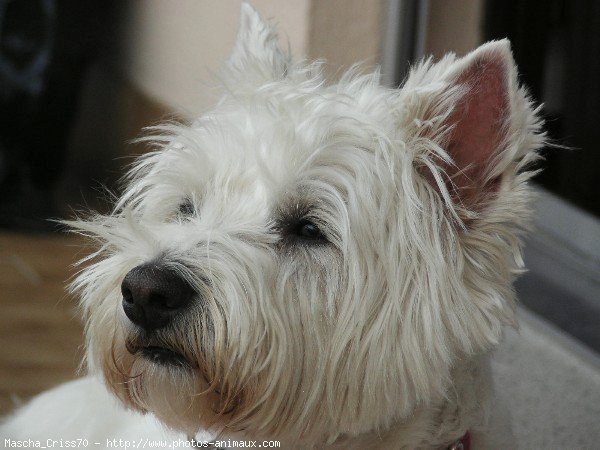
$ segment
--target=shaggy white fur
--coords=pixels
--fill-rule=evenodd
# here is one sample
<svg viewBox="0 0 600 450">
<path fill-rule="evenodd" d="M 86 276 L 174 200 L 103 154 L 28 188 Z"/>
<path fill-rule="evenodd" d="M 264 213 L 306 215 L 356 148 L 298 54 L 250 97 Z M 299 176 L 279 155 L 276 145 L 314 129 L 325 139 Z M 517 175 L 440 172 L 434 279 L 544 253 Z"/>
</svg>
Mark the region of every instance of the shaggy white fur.
<svg viewBox="0 0 600 450">
<path fill-rule="evenodd" d="M 90 373 L 101 374 L 110 390 L 129 408 L 154 414 L 164 424 L 192 435 L 204 428 L 225 437 L 281 440 L 284 448 L 444 448 L 464 434 L 484 427 L 488 385 L 485 353 L 500 340 L 503 325 L 513 323 L 513 278 L 522 268 L 519 239 L 528 217 L 530 165 L 543 141 L 538 113 L 519 84 L 508 41 L 489 42 L 460 60 L 449 54 L 436 64 L 427 59 L 413 68 L 401 89 L 382 88 L 378 73 L 363 75 L 352 69 L 338 83 L 327 85 L 317 64 L 295 63 L 278 46 L 275 31 L 244 3 L 238 42 L 221 75 L 226 91 L 216 108 L 190 125 L 169 124 L 151 129 L 156 150 L 138 160 L 129 175 L 127 188 L 112 214 L 69 222 L 76 230 L 98 241 L 99 249 L 74 283 L 86 321 L 87 361 Z M 142 339 L 140 330 L 122 314 L 120 284 L 133 267 L 150 262 L 170 267 L 194 287 L 199 301 L 174 323 L 153 333 L 150 343 L 183 355 L 188 367 L 159 364 L 130 349 Z M 307 238 L 298 228 L 307 222 L 318 235 Z"/>
</svg>

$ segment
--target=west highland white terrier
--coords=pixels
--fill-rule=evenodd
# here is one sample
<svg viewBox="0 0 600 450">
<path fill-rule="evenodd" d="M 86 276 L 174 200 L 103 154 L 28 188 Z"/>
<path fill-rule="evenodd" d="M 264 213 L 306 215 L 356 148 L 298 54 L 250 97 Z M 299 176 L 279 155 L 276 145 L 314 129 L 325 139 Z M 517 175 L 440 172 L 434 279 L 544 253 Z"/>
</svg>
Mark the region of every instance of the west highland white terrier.
<svg viewBox="0 0 600 450">
<path fill-rule="evenodd" d="M 190 437 L 205 429 L 221 438 L 280 441 L 282 449 L 464 448 L 470 438 L 484 448 L 491 387 L 486 354 L 499 342 L 504 324 L 513 324 L 513 279 L 522 269 L 520 238 L 529 217 L 531 167 L 544 140 L 538 111 L 520 86 L 508 41 L 489 42 L 461 59 L 449 54 L 435 64 L 429 59 L 414 66 L 400 89 L 381 87 L 379 73 L 364 75 L 352 69 L 335 84 L 325 84 L 319 63 L 296 63 L 279 47 L 276 32 L 244 3 L 238 40 L 222 74 L 225 93 L 216 107 L 191 125 L 169 124 L 154 129 L 155 150 L 139 159 L 129 174 L 127 188 L 111 214 L 71 222 L 71 226 L 99 242 L 99 249 L 74 283 L 85 316 L 88 378 L 70 383 L 35 400 L 3 424 L 6 436 L 111 436 L 128 426 L 146 433 L 151 426 L 140 416 L 112 406 L 99 378 L 127 409 L 153 414 L 159 422 Z"/>
</svg>

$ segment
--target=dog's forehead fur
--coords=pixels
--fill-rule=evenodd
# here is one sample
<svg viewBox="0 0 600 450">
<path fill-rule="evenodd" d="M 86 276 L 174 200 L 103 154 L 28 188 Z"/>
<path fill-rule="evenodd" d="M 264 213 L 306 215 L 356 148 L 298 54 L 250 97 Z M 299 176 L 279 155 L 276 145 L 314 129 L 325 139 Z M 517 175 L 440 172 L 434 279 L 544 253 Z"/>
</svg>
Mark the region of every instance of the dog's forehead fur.
<svg viewBox="0 0 600 450">
<path fill-rule="evenodd" d="M 289 82 L 279 82 L 251 98 L 229 98 L 213 111 L 189 127 L 175 129 L 173 141 L 154 162 L 163 169 L 185 174 L 203 190 L 212 183 L 222 183 L 235 179 L 239 188 L 246 189 L 245 182 L 266 184 L 269 191 L 279 190 L 302 179 L 328 175 L 313 171 L 318 165 L 333 168 L 352 164 L 352 158 L 360 157 L 359 165 L 375 169 L 372 154 L 385 149 L 382 140 L 388 140 L 400 131 L 394 119 L 398 112 L 386 103 L 399 94 L 377 87 L 378 78 L 370 75 L 358 79 L 351 88 L 352 94 L 343 91 L 351 89 L 346 85 L 323 88 L 318 81 L 310 80 L 311 87 L 300 90 Z M 367 90 L 370 101 L 362 103 L 355 97 L 361 95 Z M 382 101 L 372 98 L 375 93 Z"/>
<path fill-rule="evenodd" d="M 401 176 L 399 166 L 412 163 L 410 154 L 399 155 L 398 149 L 403 130 L 398 125 L 399 119 L 406 110 L 393 105 L 402 105 L 400 91 L 381 88 L 377 74 L 362 75 L 348 74 L 340 83 L 326 87 L 317 66 L 302 74 L 306 78 L 299 88 L 297 81 L 286 79 L 269 83 L 250 95 L 234 94 L 225 97 L 215 109 L 189 126 L 161 127 L 161 148 L 138 163 L 133 171 L 130 189 L 119 205 L 134 204 L 148 205 L 146 217 L 164 221 L 185 198 L 191 200 L 197 209 L 197 221 L 208 227 L 232 229 L 236 227 L 259 226 L 266 232 L 283 213 L 292 214 L 294 209 L 313 210 L 319 208 L 329 209 L 329 213 L 342 217 L 349 213 L 339 211 L 355 204 L 358 193 L 355 184 L 371 190 L 369 197 L 376 201 L 381 197 L 376 191 L 392 192 L 397 189 L 390 185 L 396 176 Z"/>
</svg>

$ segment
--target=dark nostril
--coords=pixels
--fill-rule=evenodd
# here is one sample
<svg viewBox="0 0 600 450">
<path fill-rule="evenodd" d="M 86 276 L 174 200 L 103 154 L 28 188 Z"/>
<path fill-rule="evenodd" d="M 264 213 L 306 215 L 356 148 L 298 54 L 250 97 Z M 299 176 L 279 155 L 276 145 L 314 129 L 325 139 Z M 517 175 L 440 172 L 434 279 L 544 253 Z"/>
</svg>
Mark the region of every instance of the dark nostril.
<svg viewBox="0 0 600 450">
<path fill-rule="evenodd" d="M 121 289 L 123 298 L 123 302 L 124 301 L 128 303 L 133 303 L 133 296 L 131 292 L 128 288 L 124 287 L 123 288 L 123 283 Z"/>
<path fill-rule="evenodd" d="M 123 298 L 123 308 L 126 315 L 132 322 L 148 330 L 156 329 L 168 325 L 175 316 L 190 304 L 195 294 L 194 289 L 177 273 L 170 268 L 154 264 L 146 264 L 135 267 L 127 273 L 121 285 L 121 290 Z"/>
</svg>

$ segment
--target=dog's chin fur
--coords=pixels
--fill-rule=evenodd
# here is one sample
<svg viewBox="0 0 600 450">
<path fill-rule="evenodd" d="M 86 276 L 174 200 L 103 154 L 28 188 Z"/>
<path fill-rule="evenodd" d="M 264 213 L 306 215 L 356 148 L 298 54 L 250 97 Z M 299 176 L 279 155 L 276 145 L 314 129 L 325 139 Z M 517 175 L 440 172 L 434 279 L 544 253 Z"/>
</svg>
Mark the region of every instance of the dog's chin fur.
<svg viewBox="0 0 600 450">
<path fill-rule="evenodd" d="M 513 278 L 522 268 L 519 239 L 529 216 L 528 168 L 544 140 L 537 112 L 517 82 L 516 70 L 507 41 L 488 43 L 461 60 L 451 54 L 435 64 L 428 60 L 417 65 L 399 90 L 380 87 L 378 74 L 360 75 L 351 70 L 336 85 L 326 86 L 318 64 L 295 64 L 279 49 L 274 31 L 245 3 L 239 40 L 221 76 L 227 92 L 215 109 L 192 125 L 167 125 L 156 128 L 150 138 L 159 148 L 140 159 L 132 169 L 126 190 L 112 214 L 71 222 L 72 226 L 101 243 L 95 259 L 74 281 L 87 322 L 87 360 L 90 371 L 103 373 L 107 385 L 126 406 L 154 414 L 167 425 L 191 434 L 204 427 L 226 436 L 244 436 L 280 439 L 295 448 L 329 445 L 340 448 L 367 448 L 366 441 L 376 436 L 390 448 L 444 446 L 481 422 L 488 388 L 481 357 L 499 341 L 503 325 L 513 323 Z M 123 314 L 118 286 L 131 268 L 152 261 L 169 266 L 197 290 L 196 304 L 173 324 L 149 336 L 141 336 Z M 177 352 L 186 364 L 156 363 L 135 348 L 150 344 Z M 308 217 L 319 226 L 326 240 L 304 241 L 293 233 L 294 222 Z M 193 211 L 177 211 L 183 201 L 193 204 Z"/>
</svg>

